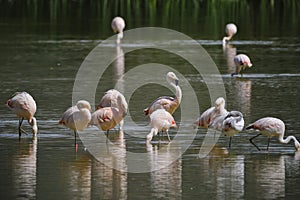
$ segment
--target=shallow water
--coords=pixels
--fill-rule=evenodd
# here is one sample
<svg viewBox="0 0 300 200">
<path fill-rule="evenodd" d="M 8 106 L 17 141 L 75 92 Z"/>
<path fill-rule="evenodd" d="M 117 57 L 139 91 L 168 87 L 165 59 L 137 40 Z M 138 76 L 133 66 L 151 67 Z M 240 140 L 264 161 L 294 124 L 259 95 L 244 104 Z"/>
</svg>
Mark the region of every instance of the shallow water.
<svg viewBox="0 0 300 200">
<path fill-rule="evenodd" d="M 17 131 L 17 117 L 4 105 L 0 107 L 0 163 L 0 194 L 3 199 L 129 199 L 137 198 L 152 199 L 200 199 L 249 199 L 258 198 L 265 199 L 294 198 L 300 195 L 300 154 L 294 151 L 293 144 L 280 144 L 275 138 L 271 139 L 270 151 L 266 152 L 267 138 L 262 136 L 255 139 L 256 144 L 263 150 L 259 151 L 248 142 L 255 133 L 243 132 L 233 137 L 231 149 L 228 149 L 229 138 L 221 135 L 208 157 L 199 159 L 199 152 L 207 132 L 200 128 L 193 137 L 191 126 L 197 115 L 185 121 L 181 121 L 181 110 L 175 111 L 174 116 L 183 131 L 171 130 L 170 135 L 173 142 L 168 145 L 166 136 L 159 139 L 155 138 L 151 145 L 146 145 L 144 138 L 149 131 L 148 120 L 141 111 L 156 97 L 162 95 L 174 95 L 172 89 L 155 84 L 144 85 L 135 91 L 129 101 L 130 117 L 134 120 L 125 122 L 124 133 L 120 134 L 116 129 L 109 132 L 109 140 L 105 140 L 104 133 L 93 127 L 87 129 L 95 138 L 95 149 L 100 148 L 99 156 L 104 160 L 97 160 L 86 145 L 79 140 L 77 153 L 74 144 L 74 136 L 72 131 L 58 125 L 58 121 L 61 115 L 72 103 L 72 90 L 79 67 L 91 50 L 104 40 L 105 35 L 95 39 L 78 34 L 66 39 L 58 36 L 50 39 L 45 35 L 39 36 L 34 32 L 18 33 L 13 41 L 12 36 L 3 34 L 0 40 L 1 80 L 0 102 L 4 102 L 16 91 L 29 91 L 34 97 L 39 107 L 36 115 L 40 132 L 35 140 L 29 135 L 24 134 L 19 142 Z M 207 39 L 195 38 L 207 51 L 219 69 L 220 74 L 211 74 L 212 82 L 214 77 L 222 77 L 226 91 L 227 110 L 240 110 L 244 116 L 247 125 L 260 117 L 271 116 L 281 118 L 286 124 L 286 135 L 293 135 L 300 140 L 299 108 L 298 104 L 300 85 L 299 59 L 300 37 L 264 37 L 257 39 L 236 39 L 223 50 L 221 40 Z M 139 65 L 152 62 L 161 63 L 172 67 L 183 74 L 194 90 L 199 101 L 200 113 L 211 106 L 211 100 L 207 88 L 202 76 L 193 72 L 186 61 L 168 53 L 153 49 L 145 49 L 124 55 L 113 45 L 107 45 L 105 48 L 120 55 L 118 60 L 111 64 L 99 81 L 96 93 L 96 104 L 106 90 L 112 88 L 122 74 Z M 232 57 L 237 53 L 247 53 L 251 58 L 254 67 L 246 70 L 244 76 L 231 78 L 230 74 L 233 70 Z M 122 44 L 122 49 L 137 47 L 150 47 L 158 44 L 155 40 L 151 43 L 136 42 Z M 174 159 L 174 153 L 182 152 L 182 156 Z M 24 129 L 30 133 L 30 127 L 24 122 Z M 182 149 L 179 144 L 189 144 L 187 149 Z M 191 41 L 179 41 L 184 45 L 189 45 Z M 164 81 L 165 74 L 156 74 Z M 197 35 L 196 31 L 189 30 L 192 36 Z M 134 169 L 139 173 L 125 172 Z M 137 169 L 144 165 L 149 169 Z M 162 41 L 162 45 L 171 41 Z M 10 30 L 9 25 L 5 25 L 6 29 Z M 142 154 L 142 161 L 137 154 Z M 141 77 L 130 77 L 134 80 Z M 124 87 L 127 81 L 122 80 Z M 183 88 L 186 82 L 181 82 Z M 115 170 L 120 168 L 126 171 Z"/>
</svg>

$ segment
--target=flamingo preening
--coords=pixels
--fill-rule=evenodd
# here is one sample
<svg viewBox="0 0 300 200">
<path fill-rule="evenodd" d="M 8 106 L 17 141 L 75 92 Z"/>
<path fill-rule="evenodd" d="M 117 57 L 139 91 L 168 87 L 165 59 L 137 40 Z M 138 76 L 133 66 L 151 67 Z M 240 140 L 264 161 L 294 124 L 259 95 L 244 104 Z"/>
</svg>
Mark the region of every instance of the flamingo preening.
<svg viewBox="0 0 300 200">
<path fill-rule="evenodd" d="M 25 118 L 32 127 L 33 136 L 36 136 L 38 130 L 36 118 L 35 119 L 34 115 L 37 109 L 36 103 L 32 96 L 26 92 L 16 92 L 13 96 L 13 97 L 7 100 L 6 103 L 7 107 L 17 114 L 16 115 L 19 119 L 18 132 L 19 130 L 19 138 L 21 137 L 21 133 L 23 132 L 27 133 L 21 128 L 22 123 Z"/>
<path fill-rule="evenodd" d="M 121 39 L 123 39 L 123 30 L 125 27 L 125 22 L 123 18 L 121 17 L 115 17 L 112 21 L 111 26 L 114 32 L 117 33 L 118 33 L 116 43 L 119 44 L 121 43 Z"/>
<path fill-rule="evenodd" d="M 197 119 L 195 123 L 194 124 L 200 127 L 204 128 L 208 128 L 208 127 L 213 121 L 216 117 L 220 115 L 224 115 L 227 114 L 227 110 L 225 108 L 225 100 L 223 97 L 220 97 L 215 101 L 215 105 L 212 107 L 203 112 Z"/>
<path fill-rule="evenodd" d="M 284 143 L 286 144 L 290 142 L 290 140 L 293 140 L 294 142 L 295 147 L 297 151 L 300 151 L 300 144 L 297 139 L 293 136 L 289 136 L 284 139 L 285 127 L 285 125 L 283 121 L 277 118 L 271 117 L 266 117 L 258 120 L 253 123 L 248 125 L 245 130 L 252 130 L 252 129 L 260 132 L 260 133 L 253 137 L 249 139 L 250 143 L 253 144 L 260 152 L 260 148 L 255 144 L 254 145 L 253 139 L 261 135 L 264 135 L 268 137 L 268 143 L 267 150 L 269 150 L 270 138 L 272 137 L 276 137 L 280 143 Z"/>
<path fill-rule="evenodd" d="M 90 123 L 91 125 L 95 125 L 100 129 L 107 132 L 105 133 L 108 135 L 110 129 L 114 128 L 117 124 L 121 124 L 120 123 L 123 119 L 127 110 L 127 107 L 124 106 L 128 103 L 124 104 L 123 100 L 124 100 L 122 96 L 118 94 L 117 99 L 117 105 L 119 105 L 119 107 L 106 107 L 100 108 L 97 110 L 92 114 L 92 118 Z"/>
<path fill-rule="evenodd" d="M 97 110 L 106 107 L 112 107 L 120 109 L 118 110 L 122 109 L 124 113 L 123 114 L 124 117 L 127 113 L 128 109 L 128 105 L 124 96 L 124 95 L 117 90 L 113 89 L 110 90 L 106 91 L 104 95 L 101 99 L 99 103 L 96 108 Z M 122 120 L 118 123 L 120 128 L 120 130 L 122 130 L 124 122 L 123 118 L 122 116 Z M 120 102 L 118 102 L 118 98 L 121 97 Z"/>
<path fill-rule="evenodd" d="M 91 107 L 89 102 L 84 100 L 79 100 L 76 104 L 76 105 L 69 108 L 64 112 L 60 120 L 59 119 L 59 124 L 61 124 L 69 128 L 74 131 L 75 139 L 75 146 L 76 144 L 77 132 L 78 130 L 81 131 L 88 126 L 89 123 L 91 119 Z"/>
<path fill-rule="evenodd" d="M 241 112 L 237 111 L 231 111 L 226 114 L 219 115 L 219 116 L 215 118 L 215 120 L 209 125 L 209 129 L 210 128 L 221 131 L 224 135 L 229 137 L 229 148 L 231 148 L 232 137 L 236 134 L 243 130 L 244 126 L 244 122 L 243 115 Z"/>
<path fill-rule="evenodd" d="M 170 113 L 171 114 L 173 114 L 180 104 L 181 102 L 182 96 L 182 92 L 180 86 L 178 85 L 179 81 L 179 80 L 176 75 L 172 72 L 168 72 L 166 76 L 167 81 L 176 91 L 176 96 L 175 98 L 167 96 L 163 96 L 158 98 L 155 100 L 145 109 L 144 110 L 145 115 L 149 115 L 153 112 L 158 109 L 164 109 Z"/>
<path fill-rule="evenodd" d="M 147 142 L 149 142 L 152 140 L 153 136 L 157 135 L 159 131 L 166 132 L 169 141 L 170 143 L 170 138 L 168 132 L 169 128 L 174 127 L 176 127 L 176 125 L 175 121 L 173 117 L 170 113 L 163 109 L 157 109 L 159 110 L 155 110 L 150 116 L 150 122 L 151 130 L 149 134 L 146 137 Z"/>
</svg>

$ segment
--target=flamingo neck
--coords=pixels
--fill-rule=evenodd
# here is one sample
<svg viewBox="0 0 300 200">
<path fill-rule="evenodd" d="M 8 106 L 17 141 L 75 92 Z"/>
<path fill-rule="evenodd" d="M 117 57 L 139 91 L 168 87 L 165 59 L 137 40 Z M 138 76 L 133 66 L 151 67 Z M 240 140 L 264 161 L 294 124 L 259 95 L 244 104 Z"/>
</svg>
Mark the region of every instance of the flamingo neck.
<svg viewBox="0 0 300 200">
<path fill-rule="evenodd" d="M 147 141 L 151 141 L 153 137 L 153 136 L 157 135 L 158 131 L 158 129 L 156 128 L 152 128 L 150 132 L 146 137 Z"/>
<path fill-rule="evenodd" d="M 28 120 L 28 123 L 32 126 L 33 134 L 36 135 L 38 131 L 38 129 L 36 120 L 35 116 L 34 118 L 33 116 L 31 120 Z"/>
<path fill-rule="evenodd" d="M 223 40 L 222 41 L 224 46 L 227 42 L 228 41 L 232 38 L 232 36 L 228 36 L 226 37 L 227 36 L 223 37 Z"/>
<path fill-rule="evenodd" d="M 123 32 L 119 32 L 117 35 L 117 42 L 116 40 L 117 44 L 120 44 L 121 43 L 121 39 L 123 39 Z"/>
<path fill-rule="evenodd" d="M 175 88 L 176 92 L 176 100 L 178 103 L 179 105 L 181 103 L 182 97 L 182 91 L 180 87 L 180 86 L 177 85 L 177 87 L 173 82 L 169 83 Z"/>
<path fill-rule="evenodd" d="M 286 144 L 290 142 L 290 140 L 293 140 L 294 142 L 295 148 L 298 150 L 296 151 L 300 151 L 300 144 L 297 139 L 293 136 L 289 136 L 285 139 L 284 140 L 282 135 L 281 137 L 280 135 L 279 140 L 281 143 L 286 143 Z"/>
</svg>

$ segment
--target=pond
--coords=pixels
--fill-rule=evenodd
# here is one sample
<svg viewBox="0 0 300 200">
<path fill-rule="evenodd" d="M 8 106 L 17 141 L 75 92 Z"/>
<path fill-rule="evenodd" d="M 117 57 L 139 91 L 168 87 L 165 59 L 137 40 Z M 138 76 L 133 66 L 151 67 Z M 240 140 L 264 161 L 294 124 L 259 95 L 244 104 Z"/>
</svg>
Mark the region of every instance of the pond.
<svg viewBox="0 0 300 200">
<path fill-rule="evenodd" d="M 232 146 L 228 148 L 229 137 L 221 135 L 207 157 L 199 158 L 199 152 L 207 133 L 204 129 L 192 129 L 193 121 L 214 102 L 208 88 L 217 76 L 224 86 L 227 110 L 241 110 L 247 125 L 262 117 L 271 116 L 280 118 L 285 122 L 286 128 L 285 136 L 293 135 L 300 140 L 299 108 L 300 72 L 298 68 L 300 45 L 300 5 L 298 1 L 222 1 L 217 4 L 212 1 L 148 1 L 113 1 L 53 1 L 46 3 L 31 1 L 24 3 L 17 1 L 0 1 L 0 43 L 1 83 L 0 100 L 3 104 L 0 108 L 0 160 L 0 196 L 4 199 L 205 199 L 268 199 L 295 198 L 300 195 L 300 152 L 295 152 L 293 143 L 281 144 L 276 138 L 271 138 L 270 151 L 266 150 L 268 139 L 263 136 L 256 138 L 255 142 L 262 150 L 258 151 L 248 140 L 257 133 L 243 131 L 232 138 Z M 73 87 L 82 63 L 89 60 L 85 58 L 98 47 L 116 56 L 116 60 L 107 66 L 95 84 L 95 101 L 91 101 L 93 109 L 105 92 L 119 82 L 118 89 L 133 93 L 127 100 L 129 104 L 129 113 L 125 120 L 124 131 L 111 130 L 106 140 L 104 132 L 90 126 L 86 135 L 80 134 L 77 151 L 74 145 L 74 135 L 72 131 L 58 124 L 61 114 L 75 102 Z M 150 26 L 168 28 L 184 34 L 193 39 L 205 49 L 217 68 L 219 74 L 211 74 L 211 79 L 207 79 L 193 68 L 189 61 L 177 55 L 155 47 L 159 45 L 169 46 L 173 41 L 165 40 L 158 41 L 159 33 L 145 43 L 141 34 L 135 41 L 129 40 L 130 34 L 125 32 L 123 44 L 117 48 L 113 42 L 109 45 L 100 46 L 106 39 L 113 35 L 110 25 L 111 19 L 116 15 L 122 15 L 126 21 L 126 30 Z M 169 145 L 166 137 L 155 138 L 151 144 L 145 144 L 145 137 L 150 130 L 148 117 L 144 116 L 143 111 L 155 98 L 164 95 L 174 96 L 175 92 L 165 81 L 165 69 L 158 70 L 159 64 L 172 68 L 180 78 L 179 84 L 183 90 L 183 102 L 190 100 L 191 118 L 184 118 L 183 104 L 173 115 L 180 129 L 171 129 L 169 133 L 173 141 Z M 23 134 L 20 142 L 17 133 L 18 118 L 4 104 L 16 91 L 28 91 L 37 102 L 38 109 L 36 114 L 39 130 L 37 138 L 33 139 L 31 134 Z M 231 77 L 230 73 L 234 70 L 233 56 L 240 53 L 246 53 L 251 59 L 253 67 L 245 70 L 244 76 Z M 238 32 L 226 47 L 222 48 L 225 24 L 234 21 L 238 26 Z M 99 155 L 93 154 L 93 149 L 84 141 L 84 137 L 93 135 L 95 139 L 95 147 L 100 149 Z M 179 52 L 194 52 L 188 48 L 192 42 L 188 40 L 179 40 Z M 137 67 L 146 65 L 150 72 L 125 77 Z M 87 87 L 90 83 L 89 78 L 99 72 L 90 70 L 86 75 Z M 198 102 L 194 102 L 185 88 L 190 87 Z M 135 91 L 129 91 L 133 81 L 140 85 Z M 150 79 L 160 80 L 162 84 L 146 82 Z M 24 129 L 30 133 L 30 126 L 24 121 Z M 189 144 L 186 148 L 175 144 Z M 100 56 L 95 60 L 103 64 Z M 94 92 L 87 89 L 85 93 Z"/>
</svg>

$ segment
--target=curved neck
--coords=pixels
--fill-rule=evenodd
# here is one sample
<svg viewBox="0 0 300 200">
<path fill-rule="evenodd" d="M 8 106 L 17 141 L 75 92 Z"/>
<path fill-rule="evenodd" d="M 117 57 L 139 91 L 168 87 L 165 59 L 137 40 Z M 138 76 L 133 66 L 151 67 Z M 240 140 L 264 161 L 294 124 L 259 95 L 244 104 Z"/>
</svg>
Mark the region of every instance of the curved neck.
<svg viewBox="0 0 300 200">
<path fill-rule="evenodd" d="M 181 102 L 182 97 L 182 93 L 181 89 L 177 84 L 177 86 L 172 82 L 169 83 L 175 88 L 176 92 L 176 102 L 177 100 L 179 105 Z"/>
<path fill-rule="evenodd" d="M 285 139 L 284 140 L 282 135 L 280 138 L 279 136 L 279 141 L 282 143 L 286 143 L 286 144 L 290 142 L 290 140 L 293 140 L 294 142 L 295 148 L 298 150 L 300 150 L 300 144 L 297 139 L 293 136 L 289 136 Z"/>
<path fill-rule="evenodd" d="M 222 41 L 224 45 L 225 45 L 227 41 L 229 41 L 232 37 L 233 36 L 228 36 L 226 37 L 227 36 L 223 37 L 223 40 Z"/>
<path fill-rule="evenodd" d="M 153 136 L 157 135 L 158 131 L 158 129 L 156 128 L 152 128 L 150 132 L 146 137 L 146 138 L 148 141 L 152 140 Z"/>
<path fill-rule="evenodd" d="M 38 131 L 38 129 L 36 120 L 35 116 L 34 118 L 33 116 L 31 120 L 28 120 L 28 123 L 32 126 L 33 134 L 36 135 Z"/>
</svg>

